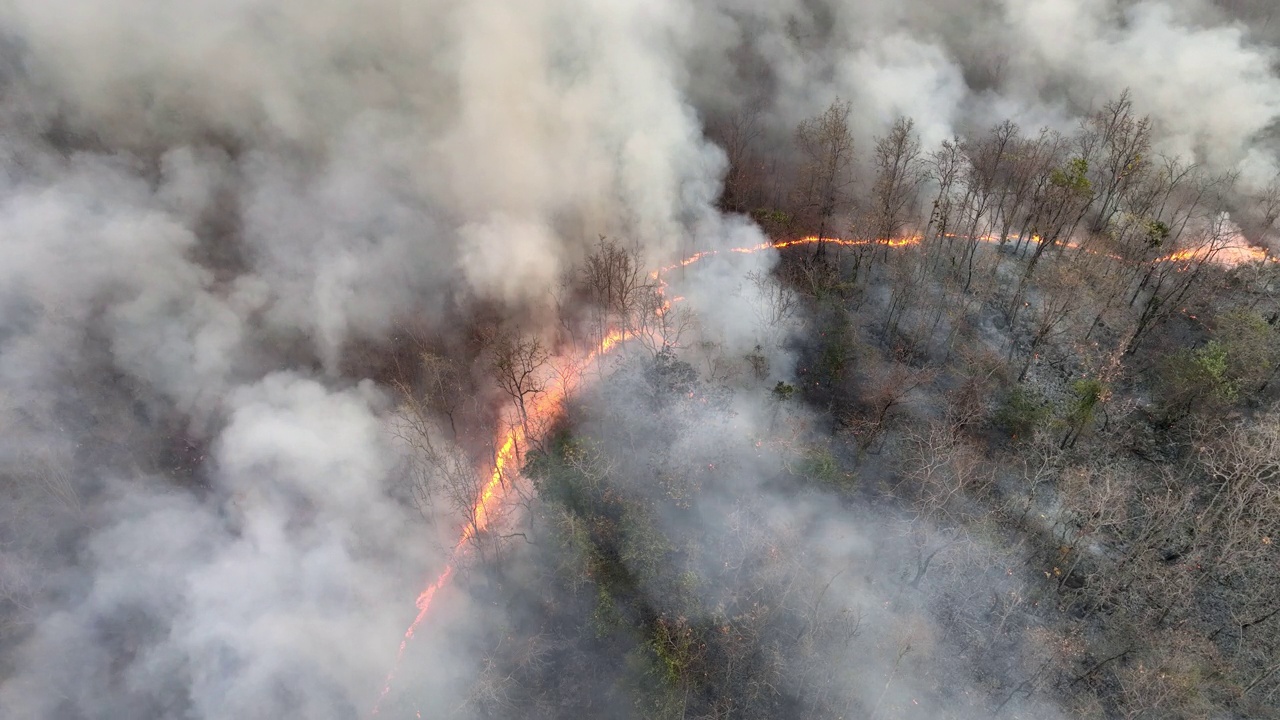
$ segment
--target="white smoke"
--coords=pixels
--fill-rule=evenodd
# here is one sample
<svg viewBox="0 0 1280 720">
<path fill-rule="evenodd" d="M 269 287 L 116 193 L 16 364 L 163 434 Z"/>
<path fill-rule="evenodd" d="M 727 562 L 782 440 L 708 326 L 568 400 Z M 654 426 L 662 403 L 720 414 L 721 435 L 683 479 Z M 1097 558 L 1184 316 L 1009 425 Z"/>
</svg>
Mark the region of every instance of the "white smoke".
<svg viewBox="0 0 1280 720">
<path fill-rule="evenodd" d="M 552 285 L 600 233 L 623 234 L 654 258 L 671 257 L 691 224 L 711 215 L 723 162 L 681 92 L 679 47 L 691 34 L 681 5 L 538 2 L 491 6 L 445 3 L 171 3 L 123 0 L 89 8 L 73 3 L 6 3 L 0 11 L 7 38 L 4 112 L 14 119 L 3 153 L 0 369 L 7 404 L 4 470 L 18 485 L 14 510 L 40 507 L 55 529 L 42 535 L 24 516 L 3 518 L 5 577 L 42 564 L 46 583 L 13 582 L 12 613 L 31 625 L 4 654 L 14 664 L 0 684 L 0 708 L 12 717 L 348 717 L 368 708 L 391 660 L 421 575 L 438 564 L 435 539 L 390 486 L 398 460 L 380 419 L 388 407 L 380 392 L 344 377 L 344 356 L 352 342 L 384 339 L 405 316 L 434 332 L 451 332 L 474 299 L 518 306 L 549 302 Z"/>
<path fill-rule="evenodd" d="M 1126 88 L 1159 125 L 1162 146 L 1267 180 L 1275 162 L 1268 134 L 1280 110 L 1274 48 L 1203 3 L 1087 1 L 824 3 L 532 0 L 522 2 L 163 0 L 9 0 L 0 9 L 0 334 L 0 468 L 6 493 L 0 522 L 0 716 L 25 718 L 244 717 L 348 717 L 367 708 L 396 645 L 424 569 L 439 566 L 438 543 L 392 488 L 398 460 L 382 425 L 389 400 L 346 363 L 353 344 L 386 341 L 405 317 L 441 336 L 461 332 L 474 305 L 490 303 L 525 318 L 550 302 L 553 286 L 603 233 L 637 243 L 655 265 L 694 250 L 757 244 L 759 230 L 713 209 L 727 161 L 702 130 L 707 119 L 763 97 L 767 135 L 782 151 L 796 122 L 841 96 L 853 101 L 861 149 L 898 114 L 914 115 L 927 144 L 1014 114 L 1021 122 L 1069 125 L 1082 111 Z M 773 257 L 766 254 L 709 261 L 681 291 L 726 352 L 739 355 L 765 340 L 746 271 L 767 272 Z M 771 336 L 775 369 L 786 375 L 785 333 Z M 739 74 L 743 47 L 759 72 Z"/>
</svg>

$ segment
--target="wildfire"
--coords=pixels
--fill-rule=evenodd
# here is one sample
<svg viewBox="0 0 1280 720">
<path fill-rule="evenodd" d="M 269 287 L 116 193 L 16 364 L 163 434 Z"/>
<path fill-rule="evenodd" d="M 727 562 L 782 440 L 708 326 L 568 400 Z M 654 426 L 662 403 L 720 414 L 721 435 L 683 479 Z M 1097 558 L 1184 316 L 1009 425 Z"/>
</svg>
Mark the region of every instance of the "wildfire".
<svg viewBox="0 0 1280 720">
<path fill-rule="evenodd" d="M 488 528 L 518 473 L 518 457 L 526 439 L 526 426 L 520 423 L 512 423 L 504 436 L 494 459 L 494 466 L 489 479 L 482 488 L 472 509 L 471 520 L 463 529 L 450 554 L 450 560 L 438 577 L 420 593 L 415 604 L 419 611 L 405 632 L 397 652 L 394 663 L 372 708 L 371 715 L 378 715 L 381 703 L 389 694 L 409 643 L 426 617 L 436 594 L 453 576 L 457 560 L 465 553 L 469 541 Z M 568 388 L 562 383 L 534 399 L 525 410 L 531 426 L 541 428 L 555 422 L 563 412 Z M 589 363 L 599 356 L 607 353 L 629 338 L 628 333 L 613 331 L 605 336 L 598 347 L 585 355 L 584 364 Z M 508 474 L 508 468 L 514 468 L 514 472 Z"/>
<path fill-rule="evenodd" d="M 463 529 L 450 555 L 450 560 L 438 577 L 420 593 L 415 603 L 418 612 L 404 634 L 394 662 L 370 714 L 377 715 L 381 704 L 390 691 L 409 643 L 426 617 L 436 594 L 454 575 L 456 562 L 466 551 L 468 542 L 487 529 L 517 477 L 521 448 L 525 445 L 527 428 L 523 423 L 510 423 L 495 454 L 492 473 L 479 493 L 471 514 L 471 521 Z M 810 237 L 726 249 L 722 252 L 749 254 L 770 249 L 813 245 L 823 242 L 842 247 L 879 245 L 894 248 L 918 245 L 923 239 L 919 234 L 886 240 L 857 240 Z M 569 388 L 562 382 L 538 397 L 525 409 L 531 428 L 546 428 L 562 415 Z M 1223 248 L 1214 254 L 1213 260 L 1229 266 L 1265 260 L 1276 262 L 1264 249 L 1246 245 Z M 631 338 L 626 332 L 612 331 L 605 336 L 599 346 L 582 357 L 582 365 L 588 364 Z M 674 264 L 651 271 L 650 278 L 655 279 L 672 270 L 689 266 L 722 251 L 706 250 L 694 254 Z M 1155 262 L 1179 262 L 1206 255 L 1210 250 L 1200 248 L 1173 253 Z M 659 315 L 684 298 L 676 297 L 664 303 L 657 311 Z M 974 237 L 981 242 L 998 243 L 1001 239 L 993 234 Z M 965 237 L 947 233 L 948 238 Z M 1066 243 L 1069 248 L 1079 247 L 1074 243 Z M 1031 241 L 1042 242 L 1036 235 Z"/>
<path fill-rule="evenodd" d="M 1197 248 L 1176 252 L 1157 259 L 1157 262 L 1181 262 L 1209 257 L 1215 262 L 1228 266 L 1235 266 L 1259 262 L 1279 262 L 1277 258 L 1270 256 L 1265 248 L 1246 244 L 1239 245 L 1229 245 L 1215 249 L 1206 247 Z"/>
<path fill-rule="evenodd" d="M 743 254 L 750 254 L 766 250 L 818 244 L 824 242 L 832 245 L 845 247 L 879 245 L 891 247 L 900 247 L 918 244 L 923 240 L 919 235 L 885 240 L 854 240 L 835 238 L 820 238 L 813 236 L 792 240 L 762 243 L 754 245 L 716 250 L 701 251 L 689 256 L 674 264 L 662 267 L 650 273 L 650 279 L 656 279 L 668 272 L 681 267 L 686 267 L 721 252 L 727 252 Z"/>
</svg>

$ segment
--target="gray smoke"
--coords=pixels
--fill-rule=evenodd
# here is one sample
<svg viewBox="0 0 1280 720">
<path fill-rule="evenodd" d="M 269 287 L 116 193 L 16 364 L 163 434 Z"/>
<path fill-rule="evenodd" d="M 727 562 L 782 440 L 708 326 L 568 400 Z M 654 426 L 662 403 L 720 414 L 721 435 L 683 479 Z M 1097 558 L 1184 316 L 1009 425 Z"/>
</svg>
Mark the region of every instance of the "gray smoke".
<svg viewBox="0 0 1280 720">
<path fill-rule="evenodd" d="M 425 525 L 399 485 L 401 458 L 386 424 L 393 397 L 353 360 L 364 347 L 383 348 L 406 320 L 449 342 L 461 342 L 480 307 L 536 324 L 550 321 L 554 286 L 603 233 L 637 243 L 655 267 L 696 250 L 762 243 L 758 229 L 714 209 L 727 161 L 703 125 L 760 107 L 765 139 L 784 159 L 794 124 L 840 97 L 852 100 L 861 149 L 899 113 L 915 116 L 926 145 L 1012 117 L 1025 126 L 1071 126 L 1082 113 L 1124 89 L 1157 120 L 1161 146 L 1265 184 L 1276 171 L 1274 125 L 1280 109 L 1274 26 L 1259 22 L 1270 6 L 1239 10 L 1201 1 L 1013 0 L 858 3 L 533 0 L 501 3 L 384 0 L 307 2 L 6 0 L 0 8 L 0 325 L 0 716 L 19 718 L 347 718 L 364 712 L 379 689 L 423 579 L 442 564 L 454 531 Z M 682 291 L 700 319 L 698 334 L 736 357 L 761 344 L 778 378 L 790 375 L 785 338 L 802 327 L 768 322 L 768 293 L 746 276 L 768 272 L 770 255 L 710 262 Z M 780 501 L 778 520 L 853 531 L 806 503 Z M 454 608 L 458 626 L 486 621 L 486 606 Z M 437 642 L 442 678 L 456 671 L 449 638 Z"/>
<path fill-rule="evenodd" d="M 1152 114 L 1158 123 L 1162 152 L 1185 155 L 1220 169 L 1245 168 L 1254 182 L 1268 182 L 1275 173 L 1273 125 L 1280 110 L 1280 81 L 1275 74 L 1276 46 L 1260 19 L 1274 12 L 1270 7 L 1242 8 L 1243 3 L 1092 0 L 986 0 L 980 3 L 939 0 L 881 3 L 795 2 L 717 5 L 710 13 L 723 39 L 710 41 L 714 50 L 697 56 L 705 76 L 717 79 L 693 90 L 707 106 L 730 112 L 739 110 L 745 99 L 765 103 L 780 135 L 839 96 L 853 102 L 853 124 L 864 144 L 899 115 L 913 116 L 927 148 L 954 133 L 980 131 L 1009 117 L 1030 130 L 1045 125 L 1071 129 L 1082 114 L 1129 88 L 1139 112 Z M 765 77 L 769 87 L 763 97 L 749 90 Z"/>
</svg>

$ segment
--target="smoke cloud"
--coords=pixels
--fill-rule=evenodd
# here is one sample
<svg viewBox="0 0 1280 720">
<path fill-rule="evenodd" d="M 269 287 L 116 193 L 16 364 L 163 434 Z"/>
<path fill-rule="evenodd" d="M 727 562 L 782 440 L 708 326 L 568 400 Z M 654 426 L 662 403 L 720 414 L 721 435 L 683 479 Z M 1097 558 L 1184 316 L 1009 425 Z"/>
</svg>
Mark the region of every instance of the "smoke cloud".
<svg viewBox="0 0 1280 720">
<path fill-rule="evenodd" d="M 530 0 L 505 2 L 304 1 L 8 0 L 0 11 L 0 337 L 0 716 L 19 718 L 340 718 L 366 713 L 383 679 L 424 576 L 443 565 L 455 528 L 425 523 L 403 490 L 404 457 L 388 426 L 394 398 L 360 353 L 395 345 L 406 322 L 447 347 L 466 347 L 479 315 L 493 313 L 549 331 L 557 284 L 604 234 L 636 243 L 654 268 L 696 251 L 765 243 L 755 225 L 716 209 L 728 160 L 707 132 L 709 123 L 759 108 L 764 141 L 786 157 L 794 125 L 840 97 L 852 100 L 861 153 L 901 113 L 913 116 L 926 146 L 1012 116 L 1025 126 L 1066 126 L 1125 87 L 1158 124 L 1160 148 L 1243 174 L 1254 187 L 1272 180 L 1280 97 L 1275 31 L 1208 1 L 1016 0 L 855 3 Z M 776 422 L 766 398 L 721 408 L 667 450 L 676 458 L 761 466 L 693 513 L 726 548 L 743 514 L 764 513 L 770 532 L 809 527 L 795 541 L 817 552 L 815 576 L 879 562 L 858 518 L 841 516 L 822 498 L 793 499 L 766 480 L 792 457 L 726 439 L 762 436 Z M 724 254 L 672 282 L 698 320 L 693 333 L 736 359 L 760 345 L 775 380 L 793 379 L 795 359 L 787 344 L 803 320 L 779 313 L 764 278 L 775 256 Z M 420 638 L 444 699 L 464 692 L 469 627 L 496 621 L 491 601 L 461 593 L 444 625 Z M 831 587 L 850 605 L 881 597 L 852 571 Z M 590 415 L 584 425 L 609 443 L 607 421 Z M 669 533 L 688 532 L 690 517 L 662 518 Z M 726 587 L 702 588 L 710 605 Z"/>
</svg>

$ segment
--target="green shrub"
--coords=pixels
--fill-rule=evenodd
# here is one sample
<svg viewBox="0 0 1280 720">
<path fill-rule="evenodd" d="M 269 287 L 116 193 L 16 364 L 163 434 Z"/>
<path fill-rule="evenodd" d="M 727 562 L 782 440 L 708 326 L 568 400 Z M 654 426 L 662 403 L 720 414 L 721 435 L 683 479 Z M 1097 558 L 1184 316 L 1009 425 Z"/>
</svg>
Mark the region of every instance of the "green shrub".
<svg viewBox="0 0 1280 720">
<path fill-rule="evenodd" d="M 1175 422 L 1203 407 L 1211 407 L 1234 402 L 1239 395 L 1239 386 L 1229 371 L 1229 353 L 1227 344 L 1212 339 L 1199 349 L 1178 351 L 1169 356 L 1162 362 L 1158 371 L 1157 392 L 1162 415 L 1167 422 Z"/>
<path fill-rule="evenodd" d="M 806 449 L 792 472 L 805 479 L 834 490 L 842 492 L 851 491 L 856 485 L 856 473 L 843 470 L 829 448 L 822 444 Z"/>
<path fill-rule="evenodd" d="M 1083 432 L 1091 426 L 1098 404 L 1105 398 L 1108 388 L 1102 381 L 1094 378 L 1086 378 L 1073 382 L 1072 387 L 1074 396 L 1068 407 L 1064 421 L 1067 427 L 1067 432 L 1061 444 L 1062 447 L 1073 446 Z"/>
<path fill-rule="evenodd" d="M 1048 404 L 1034 391 L 1022 386 L 1016 386 L 1007 395 L 1004 401 L 995 411 L 992 419 L 995 426 L 1007 433 L 1015 440 L 1031 438 L 1037 430 L 1045 425 L 1050 416 Z"/>
</svg>

